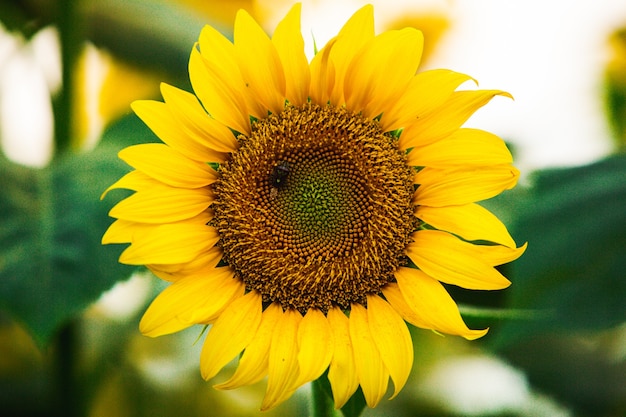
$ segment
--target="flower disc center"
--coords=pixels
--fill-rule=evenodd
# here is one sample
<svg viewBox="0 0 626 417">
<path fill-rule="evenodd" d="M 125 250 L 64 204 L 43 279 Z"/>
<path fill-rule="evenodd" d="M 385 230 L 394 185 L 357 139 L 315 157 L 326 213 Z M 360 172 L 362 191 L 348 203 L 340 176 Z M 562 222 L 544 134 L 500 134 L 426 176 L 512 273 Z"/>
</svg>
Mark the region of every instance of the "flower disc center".
<svg viewBox="0 0 626 417">
<path fill-rule="evenodd" d="M 255 122 L 250 137 L 240 136 L 241 147 L 220 169 L 221 179 L 215 183 L 214 224 L 220 234 L 224 261 L 230 265 L 249 290 L 258 289 L 266 302 L 279 302 L 285 308 L 296 308 L 303 312 L 312 307 L 327 311 L 333 304 L 347 309 L 350 303 L 365 303 L 366 295 L 379 292 L 383 286 L 393 280 L 393 271 L 405 261 L 404 251 L 414 227 L 411 200 L 413 192 L 412 175 L 402 152 L 397 149 L 394 138 L 383 133 L 378 123 L 340 108 L 328 106 L 306 105 L 299 108 L 287 106 L 284 112 Z"/>
<path fill-rule="evenodd" d="M 347 254 L 358 242 L 359 231 L 364 232 L 367 227 L 366 219 L 358 217 L 367 205 L 363 190 L 366 185 L 357 175 L 355 166 L 348 161 L 338 157 L 332 148 L 328 149 L 311 150 L 292 156 L 288 175 L 280 188 L 270 189 L 270 196 L 274 196 L 275 201 L 271 205 L 271 219 L 276 225 L 277 234 L 283 246 L 294 248 L 293 254 L 303 263 L 312 257 L 324 261 L 330 261 L 339 254 Z"/>
</svg>

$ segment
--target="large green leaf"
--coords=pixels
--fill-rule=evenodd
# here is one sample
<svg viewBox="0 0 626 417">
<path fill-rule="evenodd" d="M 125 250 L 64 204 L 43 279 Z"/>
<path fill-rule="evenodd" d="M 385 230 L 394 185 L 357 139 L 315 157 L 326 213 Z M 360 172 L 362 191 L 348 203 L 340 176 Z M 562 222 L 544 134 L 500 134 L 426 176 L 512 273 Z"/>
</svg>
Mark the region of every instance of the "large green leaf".
<svg viewBox="0 0 626 417">
<path fill-rule="evenodd" d="M 102 145 L 92 152 L 68 155 L 55 160 L 44 169 L 31 169 L 13 164 L 2 157 L 0 161 L 0 181 L 3 185 L 0 197 L 0 305 L 26 326 L 40 346 L 47 343 L 57 327 L 89 305 L 116 282 L 129 276 L 132 269 L 116 262 L 123 246 L 101 246 L 101 237 L 112 220 L 106 215 L 114 202 L 110 199 L 101 202 L 99 198 L 104 189 L 129 170 L 117 157 L 117 147 Z"/>
<path fill-rule="evenodd" d="M 529 242 L 527 252 L 511 266 L 513 284 L 507 292 L 510 297 L 510 307 L 535 310 L 545 313 L 543 320 L 516 321 L 505 324 L 500 335 L 500 342 L 508 342 L 530 333 L 558 331 L 595 330 L 610 328 L 626 321 L 626 218 L 626 156 L 621 154 L 584 167 L 549 170 L 537 173 L 534 178 L 533 185 L 528 192 L 521 194 L 517 206 L 517 219 L 511 229 L 517 240 Z"/>
</svg>

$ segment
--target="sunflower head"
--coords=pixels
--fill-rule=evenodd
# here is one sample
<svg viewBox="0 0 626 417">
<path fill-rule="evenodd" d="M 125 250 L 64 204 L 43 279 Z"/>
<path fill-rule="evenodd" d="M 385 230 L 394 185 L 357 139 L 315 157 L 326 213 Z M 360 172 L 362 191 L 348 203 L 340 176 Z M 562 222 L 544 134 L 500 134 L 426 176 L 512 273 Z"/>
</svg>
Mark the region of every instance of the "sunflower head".
<svg viewBox="0 0 626 417">
<path fill-rule="evenodd" d="M 374 35 L 372 6 L 362 7 L 310 62 L 306 59 L 300 28 L 300 5 L 295 5 L 269 38 L 245 11 L 238 12 L 232 43 L 211 27 L 205 27 L 191 53 L 189 71 L 195 95 L 162 84 L 164 102 L 137 101 L 132 108 L 164 143 L 138 145 L 123 150 L 119 155 L 135 169 L 109 188 L 126 188 L 136 192 L 110 210 L 116 220 L 103 237 L 103 243 L 129 243 L 119 261 L 146 267 L 172 284 L 153 301 L 139 327 L 149 337 L 171 333 L 196 324 L 211 325 L 199 360 L 203 377 L 210 380 L 235 357 L 241 354 L 235 374 L 216 388 L 230 389 L 268 379 L 263 410 L 286 400 L 298 387 L 327 373 L 338 409 L 361 387 L 368 405 L 374 407 L 384 395 L 391 377 L 395 396 L 405 384 L 412 366 L 413 346 L 406 323 L 474 340 L 487 332 L 468 329 L 442 283 L 473 289 L 502 289 L 510 282 L 493 267 L 519 257 L 525 248 L 518 248 L 500 221 L 477 203 L 516 185 L 518 173 L 502 140 L 488 132 L 460 127 L 474 112 L 497 95 L 509 95 L 498 90 L 457 90 L 470 77 L 444 69 L 417 73 L 423 41 L 420 31 L 410 28 Z"/>
<path fill-rule="evenodd" d="M 293 308 L 304 314 L 312 307 L 327 313 L 334 305 L 347 310 L 352 303 L 366 304 L 366 294 L 379 293 L 384 286 L 393 281 L 393 272 L 407 260 L 404 250 L 414 229 L 412 196 L 413 192 L 412 169 L 406 165 L 406 156 L 395 145 L 396 139 L 382 131 L 378 122 L 364 118 L 341 107 L 308 103 L 299 107 L 287 105 L 282 113 L 254 122 L 249 137 L 240 135 L 241 147 L 220 169 L 220 179 L 214 184 L 215 198 L 213 209 L 215 216 L 211 224 L 218 230 L 224 261 L 234 269 L 236 276 L 244 282 L 248 291 L 257 290 L 265 303 L 278 302 L 284 309 Z"/>
</svg>

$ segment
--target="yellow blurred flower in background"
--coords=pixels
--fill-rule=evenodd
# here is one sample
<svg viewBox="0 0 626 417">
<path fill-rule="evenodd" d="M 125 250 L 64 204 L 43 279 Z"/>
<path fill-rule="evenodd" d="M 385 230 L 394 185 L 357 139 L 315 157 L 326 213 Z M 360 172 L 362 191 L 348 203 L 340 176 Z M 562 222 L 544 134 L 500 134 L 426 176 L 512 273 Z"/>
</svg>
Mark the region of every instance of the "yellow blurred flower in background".
<svg viewBox="0 0 626 417">
<path fill-rule="evenodd" d="M 90 44 L 86 44 L 77 62 L 74 80 L 75 85 L 73 89 L 74 95 L 73 101 L 74 105 L 73 129 L 72 134 L 74 146 L 79 149 L 91 148 L 97 143 L 107 125 L 130 112 L 130 103 L 137 99 L 156 95 L 158 91 L 156 86 L 159 78 L 156 74 L 133 66 L 117 59 L 105 51 L 99 49 Z"/>
<path fill-rule="evenodd" d="M 607 115 L 612 128 L 614 141 L 618 150 L 622 152 L 626 149 L 626 27 L 613 33 L 609 38 L 610 58 L 605 70 L 605 97 L 608 110 Z"/>
<path fill-rule="evenodd" d="M 236 15 L 233 43 L 207 25 L 191 53 L 189 69 L 194 95 L 166 84 L 160 86 L 165 102 L 137 101 L 132 108 L 164 143 L 136 145 L 122 150 L 119 156 L 135 169 L 110 187 L 136 191 L 109 212 L 116 220 L 103 237 L 103 243 L 130 243 L 119 259 L 123 263 L 147 266 L 158 276 L 172 283 L 153 302 L 140 323 L 141 332 L 152 337 L 172 333 L 196 324 L 211 324 L 200 358 L 201 373 L 207 381 L 243 351 L 235 374 L 215 388 L 230 389 L 258 382 L 267 376 L 267 390 L 261 409 L 270 409 L 290 397 L 297 388 L 327 372 L 337 409 L 342 407 L 360 386 L 370 408 L 377 405 L 387 390 L 389 377 L 394 382 L 394 396 L 402 390 L 413 365 L 413 344 L 405 321 L 419 327 L 473 339 L 483 336 L 487 330 L 469 330 L 441 282 L 482 290 L 503 289 L 511 283 L 493 267 L 518 258 L 526 247 L 517 248 L 502 222 L 476 203 L 515 186 L 519 174 L 503 141 L 488 132 L 460 127 L 473 113 L 497 95 L 510 96 L 499 90 L 455 90 L 471 77 L 443 69 L 417 73 L 424 35 L 413 27 L 374 35 L 373 7 L 362 7 L 310 62 L 306 59 L 300 25 L 300 4 L 291 9 L 270 38 L 245 10 Z"/>
</svg>

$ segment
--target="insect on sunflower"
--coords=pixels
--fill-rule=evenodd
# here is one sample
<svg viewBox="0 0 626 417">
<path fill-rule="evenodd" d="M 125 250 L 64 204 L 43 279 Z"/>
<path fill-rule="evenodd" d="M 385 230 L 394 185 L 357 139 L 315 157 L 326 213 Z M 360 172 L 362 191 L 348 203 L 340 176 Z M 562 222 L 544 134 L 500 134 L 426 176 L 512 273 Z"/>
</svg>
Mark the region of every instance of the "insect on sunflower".
<svg viewBox="0 0 626 417">
<path fill-rule="evenodd" d="M 161 89 L 164 101 L 136 101 L 131 107 L 164 143 L 133 145 L 118 155 L 135 169 L 110 187 L 136 191 L 110 210 L 116 220 L 103 237 L 103 243 L 130 243 L 119 258 L 122 263 L 145 266 L 171 284 L 153 301 L 140 323 L 140 330 L 149 337 L 169 334 L 196 324 L 210 325 L 200 357 L 201 374 L 207 381 L 241 353 L 235 373 L 215 388 L 228 390 L 267 379 L 267 389 L 261 408 L 268 409 L 287 399 L 297 388 L 327 372 L 336 407 L 342 407 L 360 385 L 368 406 L 375 407 L 387 391 L 389 377 L 394 383 L 393 397 L 403 388 L 413 364 L 413 345 L 406 323 L 474 340 L 488 331 L 468 329 L 442 283 L 480 290 L 504 289 L 511 283 L 493 267 L 518 258 L 522 253 L 498 218 L 476 203 L 515 186 L 519 174 L 503 141 L 489 132 L 461 127 L 475 111 L 503 92 L 496 90 L 457 90 L 470 76 L 443 69 L 417 73 L 423 42 L 421 31 L 411 28 L 374 35 L 373 7 L 362 7 L 310 62 L 306 57 L 300 27 L 300 5 L 295 5 L 278 25 L 271 39 L 244 10 L 236 15 L 233 43 L 210 26 L 204 28 L 190 55 L 189 72 L 194 95 L 163 83 Z"/>
</svg>

